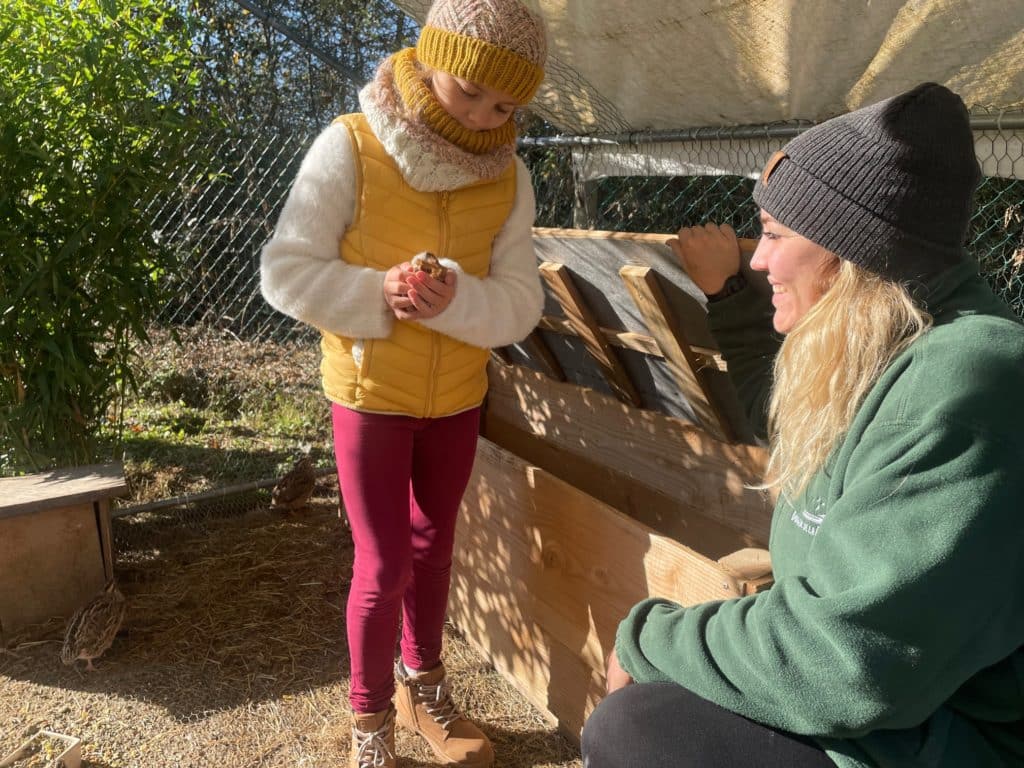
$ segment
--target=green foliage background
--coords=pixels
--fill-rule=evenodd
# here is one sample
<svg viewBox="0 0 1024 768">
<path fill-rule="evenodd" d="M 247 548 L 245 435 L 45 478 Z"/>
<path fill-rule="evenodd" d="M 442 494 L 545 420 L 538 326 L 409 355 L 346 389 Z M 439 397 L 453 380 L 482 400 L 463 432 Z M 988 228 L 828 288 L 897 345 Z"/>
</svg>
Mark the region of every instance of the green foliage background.
<svg viewBox="0 0 1024 768">
<path fill-rule="evenodd" d="M 197 160 L 191 144 L 198 131 L 217 121 L 197 100 L 200 82 L 193 46 L 197 22 L 170 0 L 5 0 L 0 30 L 0 365 L 0 474 L 86 463 L 102 458 L 96 437 L 100 427 L 133 386 L 132 349 L 162 305 L 161 276 L 174 268 L 173 254 L 154 239 L 145 209 L 150 200 L 169 191 L 173 166 L 186 154 Z"/>
</svg>

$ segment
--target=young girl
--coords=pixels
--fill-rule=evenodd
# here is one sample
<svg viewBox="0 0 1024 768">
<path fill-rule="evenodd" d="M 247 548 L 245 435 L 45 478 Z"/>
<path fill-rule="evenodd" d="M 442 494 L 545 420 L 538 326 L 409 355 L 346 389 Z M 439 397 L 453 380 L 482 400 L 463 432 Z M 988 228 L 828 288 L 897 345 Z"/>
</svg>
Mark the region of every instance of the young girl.
<svg viewBox="0 0 1024 768">
<path fill-rule="evenodd" d="M 381 64 L 375 77 L 360 93 L 361 113 L 342 115 L 317 138 L 304 160 L 261 263 L 263 295 L 273 307 L 322 331 L 322 384 L 332 406 L 336 458 L 342 495 L 355 546 L 353 576 L 346 613 L 351 665 L 350 703 L 355 713 L 350 766 L 395 766 L 394 721 L 421 733 L 444 763 L 471 766 L 492 765 L 494 753 L 486 736 L 454 708 L 440 656 L 457 511 L 471 471 L 479 427 L 479 407 L 486 393 L 488 348 L 522 340 L 540 320 L 543 298 L 530 234 L 536 208 L 527 169 L 515 154 L 514 111 L 529 102 L 543 77 L 546 43 L 542 21 L 516 0 L 437 0 L 430 10 L 416 47 L 399 51 Z M 448 272 L 440 279 L 410 265 L 414 255 L 435 254 Z M 401 613 L 401 658 L 391 666 Z M 398 680 L 397 709 L 391 704 Z"/>
</svg>

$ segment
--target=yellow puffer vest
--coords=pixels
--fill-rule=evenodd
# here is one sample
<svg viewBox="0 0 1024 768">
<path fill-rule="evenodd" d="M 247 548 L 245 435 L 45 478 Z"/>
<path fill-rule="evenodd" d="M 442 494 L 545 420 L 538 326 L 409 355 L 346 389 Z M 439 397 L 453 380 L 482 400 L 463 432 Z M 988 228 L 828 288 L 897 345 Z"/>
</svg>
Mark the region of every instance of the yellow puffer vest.
<svg viewBox="0 0 1024 768">
<path fill-rule="evenodd" d="M 419 193 L 403 180 L 398 166 L 381 145 L 361 113 L 340 116 L 337 120 L 348 128 L 357 157 L 357 189 L 354 219 L 340 244 L 340 256 L 345 262 L 384 271 L 424 250 L 458 262 L 467 274 L 482 278 L 488 274 L 493 241 L 509 215 L 515 196 L 515 167 L 514 163 L 498 178 L 453 191 Z M 480 405 L 487 389 L 486 365 L 490 352 L 427 329 L 416 322 L 396 320 L 388 338 L 359 340 L 323 332 L 321 372 L 326 397 L 346 407 L 361 411 L 403 414 L 418 417 L 447 416 Z"/>
</svg>

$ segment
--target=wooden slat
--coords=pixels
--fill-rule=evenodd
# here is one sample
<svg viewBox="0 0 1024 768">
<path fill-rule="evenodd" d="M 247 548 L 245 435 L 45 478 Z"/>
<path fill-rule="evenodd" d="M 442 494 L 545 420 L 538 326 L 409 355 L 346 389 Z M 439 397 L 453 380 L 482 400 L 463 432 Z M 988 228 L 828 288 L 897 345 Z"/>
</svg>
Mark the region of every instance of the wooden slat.
<svg viewBox="0 0 1024 768">
<path fill-rule="evenodd" d="M 487 415 L 543 439 L 554 447 L 627 476 L 675 500 L 685 510 L 697 512 L 751 536 L 753 541 L 763 546 L 768 540 L 772 501 L 768 493 L 747 487 L 762 482 L 768 454 L 762 447 L 722 442 L 685 420 L 652 411 L 633 408 L 599 392 L 569 383 L 559 383 L 523 366 L 490 367 Z"/>
<path fill-rule="evenodd" d="M 627 349 L 660 358 L 664 356 L 656 340 L 649 335 L 626 331 L 621 331 L 601 326 L 599 330 L 611 346 Z M 726 364 L 717 350 L 699 345 L 690 345 L 691 350 L 701 367 L 712 367 L 722 371 L 728 370 Z M 576 336 L 575 328 L 564 318 L 546 315 L 538 322 L 538 328 L 565 335 Z"/>
<path fill-rule="evenodd" d="M 628 374 L 611 346 L 606 340 L 594 315 L 581 296 L 573 281 L 570 270 L 563 265 L 550 262 L 545 262 L 540 265 L 540 272 L 565 313 L 570 323 L 588 351 L 597 362 L 605 378 L 619 399 L 637 406 L 641 405 L 641 400 Z"/>
<path fill-rule="evenodd" d="M 513 361 L 506 347 L 497 347 L 490 350 L 491 358 L 495 360 L 499 363 L 506 366 L 512 365 Z"/>
<path fill-rule="evenodd" d="M 743 595 L 744 585 L 707 556 L 660 534 L 482 438 L 458 524 L 449 616 L 502 673 L 514 679 L 534 705 L 553 714 L 567 734 L 575 738 L 601 693 L 605 659 L 612 646 L 617 625 L 636 602 L 655 595 L 688 604 Z"/>
<path fill-rule="evenodd" d="M 738 531 L 705 514 L 703 508 L 647 486 L 638 480 L 612 468 L 567 451 L 556 442 L 547 440 L 505 422 L 488 410 L 485 414 L 483 435 L 489 440 L 528 462 L 542 469 L 654 530 L 686 545 L 713 559 L 725 558 L 739 552 L 754 552 L 759 543 L 751 534 Z M 771 570 L 769 566 L 755 574 L 758 578 Z"/>
<path fill-rule="evenodd" d="M 69 506 L 127 494 L 127 487 L 121 463 L 113 463 L 54 470 L 20 477 L 0 479 L 0 518 L 15 516 L 52 508 Z"/>
<path fill-rule="evenodd" d="M 675 319 L 658 282 L 657 271 L 647 266 L 627 265 L 618 270 L 648 328 L 662 350 L 671 374 L 688 402 L 699 424 L 718 438 L 730 441 L 736 440 L 735 432 L 714 399 L 714 394 L 703 380 L 699 359 L 691 352 L 689 343 L 681 326 Z"/>
<path fill-rule="evenodd" d="M 523 343 L 530 352 L 532 358 L 537 361 L 547 375 L 557 381 L 566 381 L 566 376 L 560 364 L 538 329 L 534 329 Z"/>
</svg>

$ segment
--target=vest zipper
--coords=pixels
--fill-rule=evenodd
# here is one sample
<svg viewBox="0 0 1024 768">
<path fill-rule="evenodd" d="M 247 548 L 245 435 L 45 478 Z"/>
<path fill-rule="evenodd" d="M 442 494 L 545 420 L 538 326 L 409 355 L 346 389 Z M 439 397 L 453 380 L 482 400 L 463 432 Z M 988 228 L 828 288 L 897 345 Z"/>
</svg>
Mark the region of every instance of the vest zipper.
<svg viewBox="0 0 1024 768">
<path fill-rule="evenodd" d="M 434 412 L 435 382 L 440 362 L 440 342 L 438 334 L 431 332 L 431 353 L 426 408 L 426 417 L 432 417 Z M 439 213 L 440 219 L 440 234 L 438 251 L 436 255 L 440 258 L 447 256 L 450 225 L 448 210 L 450 195 L 450 191 L 444 190 L 440 192 L 440 209 Z"/>
</svg>

